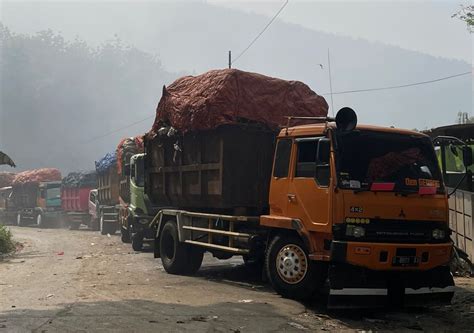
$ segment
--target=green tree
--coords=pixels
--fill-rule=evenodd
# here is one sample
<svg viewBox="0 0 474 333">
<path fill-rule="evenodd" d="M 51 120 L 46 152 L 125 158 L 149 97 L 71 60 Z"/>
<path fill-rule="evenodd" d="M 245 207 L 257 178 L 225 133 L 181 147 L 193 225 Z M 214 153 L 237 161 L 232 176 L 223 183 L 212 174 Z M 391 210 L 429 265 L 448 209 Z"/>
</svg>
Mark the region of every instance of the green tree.
<svg viewBox="0 0 474 333">
<path fill-rule="evenodd" d="M 461 5 L 461 9 L 459 11 L 452 15 L 452 17 L 454 17 L 466 22 L 469 31 L 471 34 L 474 30 L 474 5 L 466 5 L 468 6 Z"/>
</svg>

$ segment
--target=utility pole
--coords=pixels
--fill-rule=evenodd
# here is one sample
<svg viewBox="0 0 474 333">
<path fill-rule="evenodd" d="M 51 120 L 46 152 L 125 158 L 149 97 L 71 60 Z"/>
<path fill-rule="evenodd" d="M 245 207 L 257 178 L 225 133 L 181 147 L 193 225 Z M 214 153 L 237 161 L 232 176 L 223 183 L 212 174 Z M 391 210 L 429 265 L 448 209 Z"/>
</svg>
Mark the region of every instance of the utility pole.
<svg viewBox="0 0 474 333">
<path fill-rule="evenodd" d="M 332 115 L 334 118 L 334 110 L 333 97 L 332 82 L 331 69 L 330 58 L 329 47 L 328 50 L 328 67 L 329 77 L 330 91 L 331 103 Z"/>
<path fill-rule="evenodd" d="M 232 61 L 231 49 L 230 51 L 229 49 L 228 54 L 228 68 L 231 69 Z"/>
</svg>

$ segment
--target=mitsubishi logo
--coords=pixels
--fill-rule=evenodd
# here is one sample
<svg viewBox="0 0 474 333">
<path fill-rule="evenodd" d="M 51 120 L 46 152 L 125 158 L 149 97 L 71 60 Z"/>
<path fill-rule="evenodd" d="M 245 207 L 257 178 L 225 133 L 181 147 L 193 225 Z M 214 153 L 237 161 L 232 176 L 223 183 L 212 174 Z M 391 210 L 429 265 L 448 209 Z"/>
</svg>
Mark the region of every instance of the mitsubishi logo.
<svg viewBox="0 0 474 333">
<path fill-rule="evenodd" d="M 406 214 L 404 213 L 403 209 L 401 209 L 399 215 L 397 215 L 401 218 L 406 218 Z"/>
</svg>

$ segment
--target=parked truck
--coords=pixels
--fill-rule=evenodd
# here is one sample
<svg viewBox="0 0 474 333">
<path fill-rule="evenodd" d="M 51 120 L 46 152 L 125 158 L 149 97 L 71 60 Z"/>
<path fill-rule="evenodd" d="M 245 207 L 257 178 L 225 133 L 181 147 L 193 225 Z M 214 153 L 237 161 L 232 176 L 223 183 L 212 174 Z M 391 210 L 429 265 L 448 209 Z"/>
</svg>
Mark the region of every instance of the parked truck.
<svg viewBox="0 0 474 333">
<path fill-rule="evenodd" d="M 11 198 L 14 206 L 17 209 L 16 222 L 18 226 L 24 226 L 33 224 L 41 228 L 49 226 L 56 226 L 62 224 L 62 215 L 60 190 L 61 186 L 61 175 L 60 170 L 47 168 L 22 172 L 16 175 L 13 181 Z"/>
<path fill-rule="evenodd" d="M 62 208 L 65 214 L 65 217 L 67 224 L 71 230 L 79 229 L 80 225 L 85 225 L 94 230 L 99 230 L 99 223 L 96 214 L 91 214 L 89 208 L 91 191 L 95 189 L 97 185 L 97 179 L 95 171 L 91 171 L 89 172 L 71 172 L 62 180 L 61 195 Z"/>
<path fill-rule="evenodd" d="M 356 126 L 357 118 L 353 110 L 344 107 L 335 119 L 324 116 L 301 114 L 305 104 L 315 100 L 317 96 L 301 93 L 293 94 L 281 83 L 279 95 L 272 94 L 276 79 L 248 78 L 248 74 L 228 70 L 223 73 L 207 73 L 202 81 L 187 77 L 171 86 L 172 94 L 165 89 L 157 110 L 157 119 L 145 142 L 145 193 L 154 206 L 168 207 L 159 210 L 152 222 L 156 227 L 155 256 L 161 258 L 164 269 L 170 274 L 193 274 L 201 266 L 204 251 L 208 251 L 218 258 L 226 259 L 236 255 L 262 262 L 268 279 L 275 290 L 285 297 L 300 299 L 313 297 L 317 291 L 327 290 L 329 308 L 374 307 L 392 304 L 421 305 L 450 303 L 454 292 L 454 282 L 448 266 L 452 250 L 448 220 L 448 204 L 446 191 L 430 137 L 408 130 L 370 126 Z M 212 75 L 224 77 L 218 89 L 200 89 L 199 84 L 213 85 Z M 275 126 L 285 113 L 291 115 L 282 130 L 275 132 Z M 298 103 L 282 103 L 279 99 L 297 96 Z M 256 114 L 267 112 L 263 123 L 256 123 Z M 239 111 L 251 107 L 256 113 L 245 113 L 245 122 Z M 207 98 L 207 103 L 193 103 L 193 98 Z M 308 125 L 290 126 L 294 122 L 310 121 Z M 207 122 L 196 123 L 201 111 Z M 225 125 L 211 126 L 216 120 L 223 121 Z M 242 98 L 240 104 L 232 98 Z"/>
<path fill-rule="evenodd" d="M 455 246 L 455 250 L 451 266 L 454 274 L 463 275 L 474 275 L 474 270 L 472 264 L 474 260 L 474 221 L 473 217 L 474 207 L 474 165 L 466 166 L 464 162 L 466 158 L 464 155 L 470 153 L 474 147 L 474 124 L 457 124 L 453 125 L 445 126 L 426 131 L 433 139 L 437 149 L 438 160 L 442 171 L 443 177 L 449 193 L 449 222 L 452 233 L 451 237 Z"/>
<path fill-rule="evenodd" d="M 144 161 L 143 146 L 143 136 L 124 138 L 119 144 L 117 148 L 117 164 L 120 177 L 120 187 L 119 196 L 120 202 L 119 221 L 121 233 L 121 240 L 126 243 L 132 242 L 132 248 L 137 251 L 142 250 L 144 238 L 154 239 L 154 232 L 148 226 L 153 217 L 148 214 L 149 207 L 145 204 L 144 195 L 144 170 L 143 165 Z"/>
<path fill-rule="evenodd" d="M 16 220 L 16 211 L 11 200 L 12 186 L 11 187 L 15 175 L 14 173 L 4 172 L 0 172 L 0 224 L 13 224 Z"/>
<path fill-rule="evenodd" d="M 118 216 L 120 207 L 119 200 L 119 185 L 120 187 L 119 176 L 117 170 L 117 161 L 116 152 L 106 154 L 100 161 L 96 162 L 97 182 L 97 190 L 96 203 L 97 215 L 99 218 L 99 228 L 102 234 L 114 234 L 118 227 Z"/>
</svg>

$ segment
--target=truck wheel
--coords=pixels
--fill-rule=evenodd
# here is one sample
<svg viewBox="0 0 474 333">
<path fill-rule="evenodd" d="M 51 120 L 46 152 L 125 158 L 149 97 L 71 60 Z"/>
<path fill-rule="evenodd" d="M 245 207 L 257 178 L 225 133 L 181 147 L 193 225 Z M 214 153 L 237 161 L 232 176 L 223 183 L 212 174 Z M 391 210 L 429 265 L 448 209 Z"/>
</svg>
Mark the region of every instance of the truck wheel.
<svg viewBox="0 0 474 333">
<path fill-rule="evenodd" d="M 160 236 L 159 246 L 161 259 L 163 266 L 168 273 L 173 274 L 193 274 L 200 268 L 203 258 L 203 251 L 197 248 L 189 246 L 187 244 L 179 242 L 177 224 L 173 221 L 168 221 L 164 226 Z"/>
<path fill-rule="evenodd" d="M 142 251 L 143 247 L 143 234 L 139 232 L 133 235 L 131 239 L 132 247 L 134 251 Z"/>
<path fill-rule="evenodd" d="M 24 226 L 21 215 L 21 213 L 17 213 L 17 215 L 16 222 L 17 226 Z"/>
<path fill-rule="evenodd" d="M 101 213 L 100 218 L 99 226 L 100 232 L 102 235 L 106 235 L 107 233 L 106 227 L 107 225 L 104 221 L 104 217 L 103 213 Z"/>
<path fill-rule="evenodd" d="M 36 217 L 36 223 L 37 227 L 42 228 L 46 227 L 45 226 L 45 220 L 42 214 L 40 213 L 38 213 Z"/>
<path fill-rule="evenodd" d="M 71 222 L 73 221 L 69 222 L 69 229 L 72 230 L 78 230 L 80 227 L 81 223 L 79 222 Z"/>
<path fill-rule="evenodd" d="M 89 226 L 93 231 L 100 231 L 100 227 L 99 220 L 96 218 L 92 218 Z"/>
<path fill-rule="evenodd" d="M 124 229 L 126 228 L 121 227 L 121 241 L 124 243 L 129 243 L 131 242 L 131 238 L 129 229 Z M 133 243 L 132 244 L 133 246 Z"/>
<path fill-rule="evenodd" d="M 269 280 L 275 290 L 284 297 L 295 299 L 306 299 L 312 297 L 318 287 L 319 280 L 315 271 L 315 265 L 310 261 L 303 242 L 297 236 L 277 235 L 271 242 L 267 249 L 265 260 L 265 269 Z"/>
</svg>

